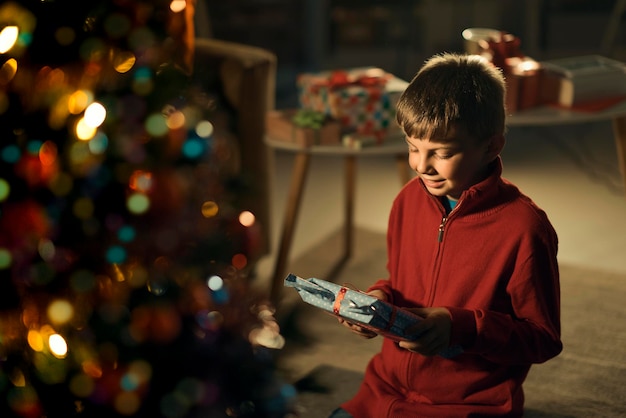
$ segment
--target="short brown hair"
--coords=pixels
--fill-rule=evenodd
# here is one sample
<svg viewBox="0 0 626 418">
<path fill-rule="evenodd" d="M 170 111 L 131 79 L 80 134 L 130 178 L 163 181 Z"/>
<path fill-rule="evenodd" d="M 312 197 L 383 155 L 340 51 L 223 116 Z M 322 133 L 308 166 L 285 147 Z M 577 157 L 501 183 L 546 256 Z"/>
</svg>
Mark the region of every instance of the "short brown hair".
<svg viewBox="0 0 626 418">
<path fill-rule="evenodd" d="M 452 53 L 445 53 L 431 57 L 418 72 L 400 98 L 397 105 L 396 120 L 407 136 L 415 138 L 443 138 L 453 125 L 465 129 L 466 133 L 480 141 L 505 132 L 505 81 L 501 71 L 484 58 L 476 55 L 467 55 Z"/>
</svg>

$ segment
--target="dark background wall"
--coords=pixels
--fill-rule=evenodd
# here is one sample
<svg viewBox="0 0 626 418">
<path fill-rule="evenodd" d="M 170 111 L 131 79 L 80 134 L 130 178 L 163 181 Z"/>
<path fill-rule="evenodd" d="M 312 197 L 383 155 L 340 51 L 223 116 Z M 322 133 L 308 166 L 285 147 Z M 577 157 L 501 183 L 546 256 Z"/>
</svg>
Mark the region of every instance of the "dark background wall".
<svg viewBox="0 0 626 418">
<path fill-rule="evenodd" d="M 295 78 L 298 73 L 344 67 L 377 66 L 406 79 L 411 77 L 427 57 L 440 51 L 463 51 L 462 30 L 469 27 L 489 27 L 509 32 L 521 37 L 523 53 L 539 60 L 586 53 L 601 53 L 603 38 L 615 0 L 362 0 L 233 0 L 219 2 L 207 0 L 205 8 L 201 6 L 198 11 L 208 15 L 210 23 L 199 28 L 199 34 L 263 47 L 276 52 L 278 59 L 277 108 L 294 105 Z M 615 39 L 615 45 L 623 44 L 625 30 L 620 27 Z"/>
</svg>

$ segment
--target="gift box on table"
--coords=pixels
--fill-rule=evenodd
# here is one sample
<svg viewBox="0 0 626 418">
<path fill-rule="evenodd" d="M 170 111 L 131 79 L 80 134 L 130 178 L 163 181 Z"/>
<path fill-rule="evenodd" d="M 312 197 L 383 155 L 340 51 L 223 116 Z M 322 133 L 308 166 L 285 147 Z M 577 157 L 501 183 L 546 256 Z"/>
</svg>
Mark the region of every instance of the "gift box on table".
<svg viewBox="0 0 626 418">
<path fill-rule="evenodd" d="M 379 68 L 372 67 L 337 70 L 315 73 L 303 73 L 298 75 L 297 82 L 300 108 L 314 110 L 328 115 L 340 122 L 345 131 L 374 136 L 381 142 L 395 126 L 395 106 L 407 83 Z"/>
<path fill-rule="evenodd" d="M 411 312 L 357 290 L 350 289 L 340 285 L 320 279 L 314 278 L 305 279 L 293 274 L 289 274 L 284 281 L 285 286 L 295 288 L 298 292 L 303 301 L 334 315 L 344 318 L 348 322 L 355 323 L 386 337 L 396 341 L 410 341 L 416 339 L 420 336 L 412 333 L 410 328 L 422 319 Z M 458 346 L 452 346 L 438 353 L 443 357 L 449 358 L 459 354 L 464 350 Z"/>
<path fill-rule="evenodd" d="M 307 115 L 302 115 L 303 111 L 296 109 L 288 109 L 286 110 L 273 110 L 268 112 L 266 116 L 266 134 L 272 139 L 296 144 L 305 147 L 309 147 L 313 145 L 339 145 L 341 142 L 341 125 L 336 121 L 331 119 L 320 113 L 317 115 L 310 115 L 307 123 Z M 322 118 L 316 118 L 319 114 Z M 298 121 L 303 119 L 305 120 L 301 122 Z"/>
</svg>

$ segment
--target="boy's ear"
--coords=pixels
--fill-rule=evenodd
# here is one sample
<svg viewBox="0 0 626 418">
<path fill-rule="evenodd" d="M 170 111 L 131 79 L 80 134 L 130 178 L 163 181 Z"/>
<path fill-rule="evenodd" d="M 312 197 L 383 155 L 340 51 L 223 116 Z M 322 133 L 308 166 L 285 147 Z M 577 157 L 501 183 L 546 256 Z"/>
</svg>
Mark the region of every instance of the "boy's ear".
<svg viewBox="0 0 626 418">
<path fill-rule="evenodd" d="M 505 139 L 503 134 L 498 134 L 492 136 L 488 141 L 486 152 L 489 161 L 493 160 L 500 154 L 504 147 Z"/>
</svg>

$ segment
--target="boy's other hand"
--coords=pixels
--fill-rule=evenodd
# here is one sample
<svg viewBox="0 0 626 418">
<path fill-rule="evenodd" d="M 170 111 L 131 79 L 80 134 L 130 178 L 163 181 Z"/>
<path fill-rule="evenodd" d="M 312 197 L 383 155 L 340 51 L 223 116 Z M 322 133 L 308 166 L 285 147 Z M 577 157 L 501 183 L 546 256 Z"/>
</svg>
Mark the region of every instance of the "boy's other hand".
<svg viewBox="0 0 626 418">
<path fill-rule="evenodd" d="M 342 318 L 338 317 L 338 322 L 350 329 L 353 332 L 362 337 L 370 339 L 377 336 L 378 334 L 357 324 L 352 323 Z M 387 300 L 387 296 L 383 291 L 379 290 L 373 290 L 367 293 L 369 295 L 385 301 Z"/>
<path fill-rule="evenodd" d="M 407 331 L 412 333 L 420 335 L 415 341 L 404 341 L 398 343 L 399 347 L 427 356 L 432 356 L 437 354 L 449 346 L 451 334 L 451 318 L 450 313 L 446 308 L 438 307 L 432 307 L 428 308 L 418 308 L 408 309 L 424 319 Z"/>
<path fill-rule="evenodd" d="M 340 323 L 348 328 L 353 332 L 358 335 L 365 338 L 370 339 L 376 337 L 378 334 L 357 324 L 347 321 L 342 318 L 338 318 L 339 323 Z"/>
</svg>

